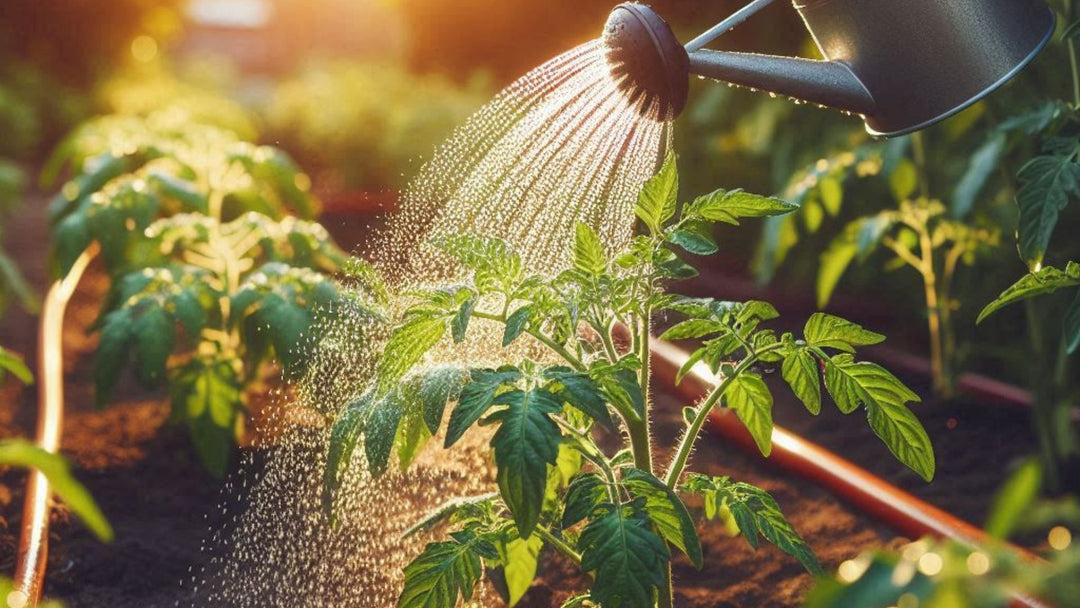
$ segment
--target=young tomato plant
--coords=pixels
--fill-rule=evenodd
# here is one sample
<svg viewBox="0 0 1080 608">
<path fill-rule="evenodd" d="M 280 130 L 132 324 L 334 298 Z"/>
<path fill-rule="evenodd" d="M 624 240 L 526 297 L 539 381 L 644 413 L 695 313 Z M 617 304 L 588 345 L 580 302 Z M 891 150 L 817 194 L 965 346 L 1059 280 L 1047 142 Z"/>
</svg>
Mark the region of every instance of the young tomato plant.
<svg viewBox="0 0 1080 608">
<path fill-rule="evenodd" d="M 86 125 L 58 150 L 56 164 L 70 159 L 76 167 L 76 176 L 64 186 L 51 207 L 56 261 L 63 275 L 93 244 L 100 249 L 112 286 L 95 327 L 101 335 L 95 370 L 97 404 L 107 403 L 125 367 L 133 363 L 138 379 L 150 387 L 169 382 L 174 416 L 188 425 L 197 454 L 211 472 L 222 476 L 246 406 L 246 390 L 263 377 L 263 364 L 273 352 L 281 362 L 286 380 L 298 378 L 306 361 L 297 350 L 318 309 L 338 299 L 337 286 L 327 275 L 345 259 L 320 224 L 290 216 L 290 210 L 308 218 L 315 213 L 315 202 L 306 191 L 306 179 L 282 151 L 239 141 L 226 130 L 188 125 L 174 129 L 150 119 L 108 118 Z"/>
<path fill-rule="evenodd" d="M 517 601 L 532 582 L 543 547 L 556 551 L 592 577 L 591 587 L 564 606 L 600 605 L 606 608 L 673 606 L 670 562 L 675 549 L 700 568 L 704 557 L 694 522 L 681 496 L 703 495 L 709 516 L 728 515 L 755 548 L 761 537 L 798 559 L 810 572 L 820 571 L 816 558 L 767 493 L 748 484 L 685 472 L 706 417 L 715 406 L 734 409 L 765 455 L 771 451 L 772 395 L 759 367 L 780 365 L 784 379 L 813 414 L 820 410 L 822 368 L 828 392 L 844 413 L 865 407 L 871 426 L 897 457 L 928 480 L 934 475 L 934 457 L 928 437 L 905 403 L 919 399 L 884 368 L 854 359 L 855 347 L 880 342 L 884 337 L 828 314 L 813 315 L 801 338 L 762 327 L 778 314 L 765 302 L 734 303 L 684 297 L 664 291 L 665 283 L 694 275 L 696 270 L 679 256 L 682 251 L 702 255 L 716 253 L 711 224 L 792 212 L 794 205 L 740 191 L 717 191 L 678 207 L 676 163 L 670 157 L 660 172 L 643 187 L 635 211 L 646 229 L 623 251 L 610 256 L 593 230 L 579 224 L 572 247 L 574 267 L 552 278 L 529 273 L 512 247 L 502 241 L 465 236 L 435 243 L 466 269 L 467 282 L 420 292 L 391 333 L 370 387 L 344 408 L 333 428 L 326 477 L 327 498 L 332 502 L 352 454 L 361 441 L 368 466 L 375 475 L 385 468 L 394 449 L 406 464 L 427 439 L 439 433 L 446 409 L 453 403 L 443 444 L 450 448 L 475 426 L 492 428 L 490 443 L 497 471 L 498 493 L 452 501 L 418 526 L 423 528 L 449 522 L 449 540 L 432 543 L 407 567 L 399 607 L 455 607 L 459 597 L 469 599 L 485 568 L 504 568 L 510 605 Z M 653 316 L 673 313 L 686 317 L 661 337 L 703 341 L 680 374 L 702 361 L 723 379 L 702 402 L 685 410 L 686 428 L 669 458 L 658 456 L 650 431 L 650 336 Z M 501 328 L 503 348 L 523 339 L 544 345 L 555 362 L 523 360 L 494 369 L 424 364 L 425 354 L 443 340 L 481 339 L 470 328 L 478 322 Z M 621 438 L 620 450 L 605 449 L 607 439 Z M 630 340 L 615 339 L 624 330 Z"/>
</svg>

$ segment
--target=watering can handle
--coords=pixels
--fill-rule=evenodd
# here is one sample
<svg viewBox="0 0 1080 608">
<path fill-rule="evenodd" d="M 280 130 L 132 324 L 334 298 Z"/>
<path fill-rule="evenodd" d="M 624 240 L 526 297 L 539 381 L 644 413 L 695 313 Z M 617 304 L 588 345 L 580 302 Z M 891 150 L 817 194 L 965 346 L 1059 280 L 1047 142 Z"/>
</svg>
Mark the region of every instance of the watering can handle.
<svg viewBox="0 0 1080 608">
<path fill-rule="evenodd" d="M 754 0 L 724 20 L 700 35 L 684 46 L 688 53 L 692 53 L 701 49 L 714 40 L 742 23 L 762 9 L 771 4 L 775 0 Z"/>
</svg>

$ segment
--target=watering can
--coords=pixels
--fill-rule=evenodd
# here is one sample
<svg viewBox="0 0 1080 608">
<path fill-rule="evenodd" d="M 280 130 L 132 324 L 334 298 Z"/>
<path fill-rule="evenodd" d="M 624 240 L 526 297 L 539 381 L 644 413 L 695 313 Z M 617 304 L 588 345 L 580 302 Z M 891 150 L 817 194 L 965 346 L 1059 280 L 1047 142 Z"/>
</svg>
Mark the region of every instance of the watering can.
<svg viewBox="0 0 1080 608">
<path fill-rule="evenodd" d="M 756 0 L 683 47 L 664 20 L 648 6 L 636 3 L 619 4 L 612 12 L 604 29 L 604 46 L 612 73 L 622 90 L 636 100 L 644 98 L 643 107 L 662 120 L 673 120 L 685 107 L 690 73 L 863 115 L 869 133 L 889 137 L 914 132 L 956 114 L 1005 83 L 1031 61 L 1049 41 L 1055 28 L 1055 14 L 1040 0 L 794 0 L 794 4 L 825 60 L 818 60 L 710 50 L 703 47 L 774 1 Z"/>
</svg>

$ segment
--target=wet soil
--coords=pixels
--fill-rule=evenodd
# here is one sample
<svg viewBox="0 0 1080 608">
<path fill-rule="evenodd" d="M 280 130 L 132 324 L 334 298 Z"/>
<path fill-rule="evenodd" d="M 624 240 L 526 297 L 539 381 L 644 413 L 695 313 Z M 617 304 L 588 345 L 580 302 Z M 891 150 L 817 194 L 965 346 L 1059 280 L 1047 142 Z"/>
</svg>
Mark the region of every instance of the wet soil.
<svg viewBox="0 0 1080 608">
<path fill-rule="evenodd" d="M 181 583 L 213 557 L 200 549 L 204 538 L 218 524 L 223 504 L 238 497 L 221 495 L 221 482 L 208 476 L 193 458 L 185 432 L 169 424 L 165 398 L 128 383 L 120 388 L 117 403 L 102 411 L 93 410 L 91 356 L 95 339 L 86 333 L 105 285 L 102 277 L 91 275 L 81 288 L 69 312 L 66 332 L 67 414 L 63 449 L 117 531 L 116 542 L 102 545 L 59 508 L 52 527 L 46 593 L 79 608 L 164 608 L 188 596 Z M 1018 459 L 1032 449 L 1026 411 L 959 402 L 944 405 L 928 401 L 915 407 L 935 443 L 938 461 L 938 479 L 927 485 L 895 462 L 858 413 L 845 417 L 828 408 L 820 417 L 811 417 L 782 390 L 777 390 L 776 422 L 839 453 L 938 506 L 974 523 L 982 522 L 995 489 Z M 692 470 L 748 481 L 770 491 L 828 569 L 868 548 L 901 543 L 894 532 L 828 492 L 770 466 L 759 456 L 745 453 L 713 437 L 702 441 L 692 460 Z M 675 565 L 676 606 L 691 608 L 770 608 L 797 606 L 813 581 L 796 563 L 768 545 L 754 551 L 740 538 L 730 538 L 718 524 L 701 521 L 706 567 L 698 572 L 682 559 Z M 7 232 L 6 246 L 19 260 L 33 284 L 45 290 L 45 230 L 39 209 L 17 217 Z M 21 512 L 23 472 L 0 473 L 0 575 L 12 572 Z M 0 437 L 31 436 L 34 419 L 35 389 L 16 386 L 10 379 L 0 388 Z M 562 562 L 546 558 L 539 582 L 520 605 L 539 608 L 553 606 L 585 583 Z M 13 309 L 0 323 L 0 343 L 33 359 L 36 318 Z M 679 428 L 682 401 L 660 391 L 655 432 L 661 445 L 671 445 Z M 717 274 L 694 283 L 692 289 L 741 299 L 747 283 Z M 337 218 L 327 223 L 343 243 L 356 243 L 364 219 Z M 929 389 L 919 378 L 907 378 L 921 395 Z M 789 306 L 783 312 L 799 317 L 799 310 Z"/>
</svg>

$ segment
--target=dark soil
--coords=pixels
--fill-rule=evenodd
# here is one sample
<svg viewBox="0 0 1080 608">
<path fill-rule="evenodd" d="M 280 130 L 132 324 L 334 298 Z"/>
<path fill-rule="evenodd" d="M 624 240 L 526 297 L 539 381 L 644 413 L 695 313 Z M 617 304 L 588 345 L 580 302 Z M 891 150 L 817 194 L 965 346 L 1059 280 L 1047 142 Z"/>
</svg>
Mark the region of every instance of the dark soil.
<svg viewBox="0 0 1080 608">
<path fill-rule="evenodd" d="M 103 279 L 91 277 L 80 291 L 67 317 L 67 415 L 63 443 L 65 452 L 117 531 L 117 541 L 102 545 L 59 508 L 54 516 L 46 592 L 77 608 L 148 608 L 172 606 L 182 595 L 181 582 L 206 565 L 211 556 L 199 547 L 222 513 L 220 483 L 207 475 L 193 459 L 184 432 L 168 424 L 168 408 L 162 395 L 146 393 L 134 385 L 122 386 L 116 404 L 103 411 L 93 411 L 91 391 L 93 338 L 86 334 L 103 287 Z M 927 403 L 916 406 L 937 448 L 938 477 L 928 485 L 896 463 L 859 414 L 845 417 L 830 409 L 815 419 L 777 389 L 776 422 L 826 446 L 934 504 L 974 523 L 982 523 L 991 496 L 1014 462 L 1032 449 L 1026 411 L 964 403 L 943 404 Z M 693 470 L 755 483 L 771 492 L 829 569 L 869 548 L 901 543 L 896 534 L 820 488 L 769 467 L 759 456 L 746 454 L 713 438 L 703 441 L 692 459 Z M 682 559 L 676 563 L 677 607 L 796 607 L 812 582 L 795 561 L 766 545 L 754 552 L 741 538 L 729 538 L 718 524 L 700 524 L 705 551 L 705 570 L 697 571 Z M 5 246 L 17 256 L 35 286 L 46 284 L 43 211 L 31 209 L 9 227 Z M 11 574 L 21 513 L 23 473 L 8 472 L 0 476 L 0 574 Z M 0 437 L 31 436 L 36 391 L 9 382 L 0 388 Z M 547 560 L 539 582 L 521 605 L 539 608 L 553 606 L 585 582 L 556 560 Z M 35 318 L 13 310 L 0 324 L 0 343 L 34 359 Z M 660 392 L 656 433 L 662 444 L 670 446 L 677 431 L 683 403 L 671 395 Z M 745 285 L 716 276 L 695 285 L 694 289 L 740 297 Z M 355 243 L 364 219 L 339 219 L 328 226 L 346 243 Z M 925 383 L 913 380 L 917 392 L 927 394 Z"/>
</svg>

